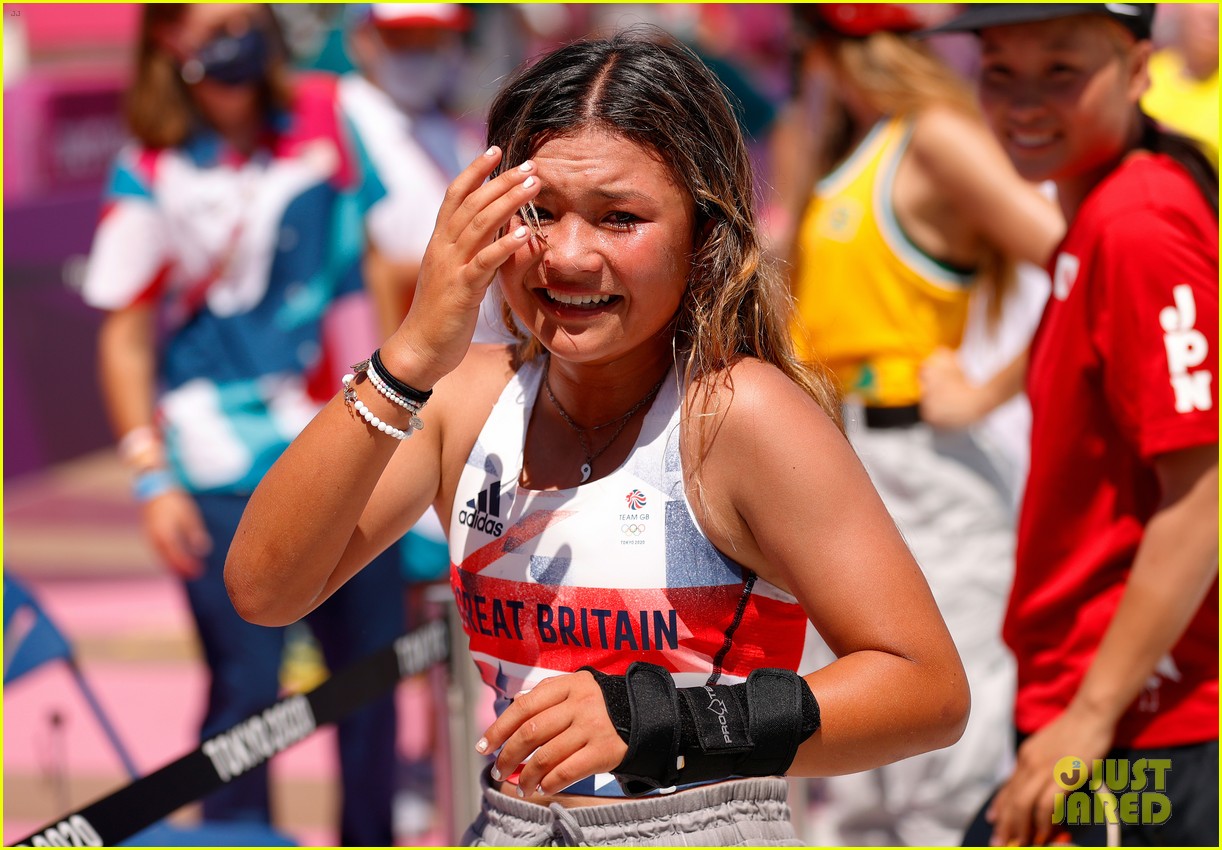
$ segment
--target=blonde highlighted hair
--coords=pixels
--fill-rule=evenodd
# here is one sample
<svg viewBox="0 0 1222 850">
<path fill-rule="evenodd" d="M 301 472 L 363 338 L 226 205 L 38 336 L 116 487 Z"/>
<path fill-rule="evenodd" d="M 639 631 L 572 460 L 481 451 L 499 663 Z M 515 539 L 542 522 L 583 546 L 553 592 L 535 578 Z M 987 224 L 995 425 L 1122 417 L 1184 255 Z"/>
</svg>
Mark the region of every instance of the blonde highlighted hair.
<svg viewBox="0 0 1222 850">
<path fill-rule="evenodd" d="M 885 114 L 907 115 L 935 105 L 949 106 L 972 116 L 981 117 L 973 92 L 965 82 L 924 44 L 890 32 L 879 32 L 860 39 L 839 39 L 834 49 L 838 64 L 874 107 Z"/>
</svg>

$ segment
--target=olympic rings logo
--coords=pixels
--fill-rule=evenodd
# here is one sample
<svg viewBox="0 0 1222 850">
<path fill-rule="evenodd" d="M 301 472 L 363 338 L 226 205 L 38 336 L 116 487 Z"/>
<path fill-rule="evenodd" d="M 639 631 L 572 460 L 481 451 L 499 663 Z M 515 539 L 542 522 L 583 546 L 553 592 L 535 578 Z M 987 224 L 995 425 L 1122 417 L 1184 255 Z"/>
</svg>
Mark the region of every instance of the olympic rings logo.
<svg viewBox="0 0 1222 850">
<path fill-rule="evenodd" d="M 639 536 L 645 532 L 647 527 L 644 523 L 626 523 L 621 526 L 622 533 L 633 536 Z"/>
</svg>

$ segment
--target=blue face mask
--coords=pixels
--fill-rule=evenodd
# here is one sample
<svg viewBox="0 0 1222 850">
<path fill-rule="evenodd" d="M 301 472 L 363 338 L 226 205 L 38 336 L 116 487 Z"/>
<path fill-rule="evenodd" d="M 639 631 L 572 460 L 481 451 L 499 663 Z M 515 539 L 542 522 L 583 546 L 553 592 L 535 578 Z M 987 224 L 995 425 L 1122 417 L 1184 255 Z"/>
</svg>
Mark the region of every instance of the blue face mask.
<svg viewBox="0 0 1222 850">
<path fill-rule="evenodd" d="M 270 47 L 267 35 L 256 26 L 239 35 L 221 35 L 204 44 L 193 57 L 183 64 L 181 73 L 183 80 L 189 84 L 197 83 L 205 78 L 227 85 L 244 85 L 258 82 L 264 78 L 270 61 Z"/>
</svg>

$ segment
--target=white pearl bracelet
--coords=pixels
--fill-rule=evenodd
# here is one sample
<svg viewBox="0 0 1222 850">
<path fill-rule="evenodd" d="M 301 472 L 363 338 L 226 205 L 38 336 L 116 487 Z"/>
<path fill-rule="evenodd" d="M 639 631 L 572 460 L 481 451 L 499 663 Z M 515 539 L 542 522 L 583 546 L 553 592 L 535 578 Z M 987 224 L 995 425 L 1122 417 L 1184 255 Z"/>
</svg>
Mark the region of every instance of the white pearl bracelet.
<svg viewBox="0 0 1222 850">
<path fill-rule="evenodd" d="M 399 429 L 380 419 L 357 397 L 353 385 L 355 375 L 350 374 L 343 376 L 343 384 L 345 388 L 345 401 L 353 405 L 354 409 L 369 425 L 399 441 L 403 440 L 409 437 L 413 428 L 409 426 L 406 430 Z"/>
<path fill-rule="evenodd" d="M 422 409 L 423 405 L 405 398 L 393 390 L 370 362 L 367 367 L 366 372 L 372 384 L 378 392 L 393 403 L 405 409 L 414 416 Z"/>
</svg>

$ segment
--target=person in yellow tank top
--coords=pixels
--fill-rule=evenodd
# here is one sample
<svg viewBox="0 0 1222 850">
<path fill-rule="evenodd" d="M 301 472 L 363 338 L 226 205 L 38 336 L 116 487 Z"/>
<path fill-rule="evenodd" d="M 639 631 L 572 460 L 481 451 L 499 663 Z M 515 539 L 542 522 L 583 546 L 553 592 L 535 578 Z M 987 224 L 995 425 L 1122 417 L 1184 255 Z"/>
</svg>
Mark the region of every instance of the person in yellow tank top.
<svg viewBox="0 0 1222 850">
<path fill-rule="evenodd" d="M 939 346 L 956 348 L 962 336 L 969 294 L 977 275 L 975 268 L 960 268 L 929 256 L 914 243 L 896 217 L 892 199 L 898 168 L 911 144 L 914 122 L 910 117 L 880 117 L 845 161 L 819 183 L 800 225 L 799 249 L 810 254 L 810 261 L 799 264 L 796 279 L 798 342 L 808 358 L 824 361 L 837 376 L 844 391 L 872 407 L 898 407 L 920 403 L 920 363 Z"/>
<path fill-rule="evenodd" d="M 941 398 L 927 398 L 921 375 L 927 361 L 960 345 L 972 292 L 982 289 L 999 304 L 1016 261 L 1043 264 L 1063 234 L 1064 223 L 1052 203 L 1019 177 L 979 116 L 970 91 L 933 52 L 902 35 L 925 26 L 914 7 L 890 4 L 814 4 L 793 7 L 798 29 L 806 37 L 800 59 L 799 119 L 808 129 L 789 138 L 808 142 L 804 157 L 789 151 L 787 161 L 805 175 L 777 174 L 773 183 L 805 194 L 794 198 L 791 285 L 798 307 L 793 332 L 801 352 L 834 372 L 845 398 L 846 427 L 854 446 L 925 574 L 962 657 L 973 694 L 973 714 L 961 743 L 893 767 L 827 780 L 827 801 L 808 838 L 818 843 L 860 845 L 958 845 L 964 830 L 992 788 L 1010 748 L 1013 671 L 999 632 L 1013 564 L 1014 527 L 1010 498 L 997 469 L 971 430 L 948 427 L 959 415 L 947 415 Z M 996 379 L 998 394 L 1009 395 L 1023 375 L 1022 356 Z"/>
</svg>

